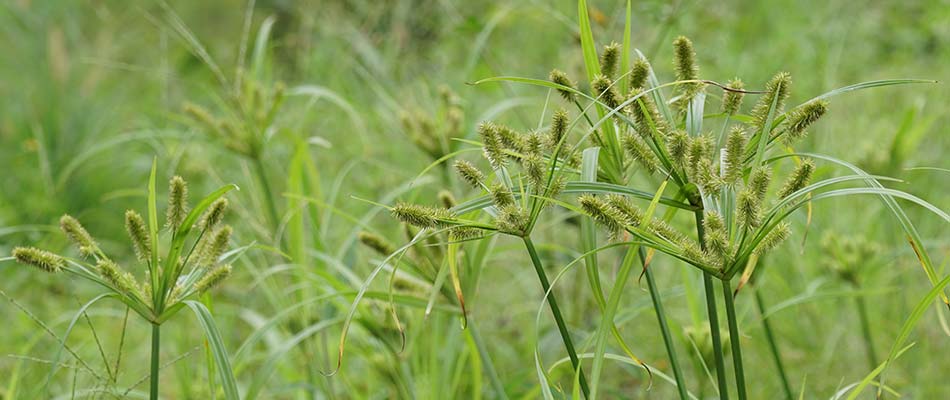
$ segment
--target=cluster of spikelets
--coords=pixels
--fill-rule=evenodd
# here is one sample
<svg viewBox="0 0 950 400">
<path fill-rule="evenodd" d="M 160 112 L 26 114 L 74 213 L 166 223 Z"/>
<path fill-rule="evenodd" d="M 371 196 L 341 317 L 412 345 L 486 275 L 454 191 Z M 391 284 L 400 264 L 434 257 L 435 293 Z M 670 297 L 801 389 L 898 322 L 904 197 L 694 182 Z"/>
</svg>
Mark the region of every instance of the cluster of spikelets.
<svg viewBox="0 0 950 400">
<path fill-rule="evenodd" d="M 246 79 L 238 95 L 228 97 L 223 115 L 217 117 L 208 110 L 196 104 L 186 103 L 183 108 L 184 113 L 194 121 L 210 139 L 219 142 L 226 148 L 240 155 L 254 159 L 259 158 L 267 138 L 271 133 L 275 119 L 285 97 L 285 86 L 279 82 L 272 88 L 264 88 L 253 79 Z"/>
<path fill-rule="evenodd" d="M 772 179 L 772 165 L 756 160 L 756 155 L 781 139 L 788 143 L 803 137 L 807 128 L 827 112 L 827 104 L 822 100 L 812 101 L 786 113 L 784 109 L 790 90 L 791 79 L 787 73 L 779 73 L 769 81 L 764 92 L 747 116 L 729 130 L 725 138 L 702 133 L 690 135 L 686 129 L 686 114 L 692 100 L 702 93 L 711 81 L 700 80 L 692 43 L 683 36 L 674 41 L 674 67 L 677 79 L 676 96 L 668 102 L 678 112 L 672 116 L 665 116 L 658 106 L 659 97 L 650 82 L 652 74 L 651 65 L 643 58 L 633 62 L 630 71 L 618 78 L 616 70 L 619 47 L 615 44 L 605 46 L 601 56 L 601 74 L 591 82 L 591 94 L 606 107 L 616 111 L 619 139 L 626 156 L 645 173 L 670 179 L 691 194 L 690 202 L 705 209 L 704 223 L 706 238 L 702 244 L 692 241 L 662 221 L 641 221 L 642 212 L 617 195 L 602 198 L 586 195 L 579 199 L 583 209 L 615 237 L 625 230 L 642 239 L 658 242 L 678 256 L 696 265 L 725 270 L 744 255 L 763 252 L 776 246 L 789 236 L 789 226 L 784 222 L 771 227 L 757 241 L 741 240 L 761 225 L 766 198 Z M 815 169 L 814 163 L 803 159 L 776 193 L 777 201 L 786 198 L 807 185 Z M 721 113 L 728 118 L 740 115 L 745 92 L 743 83 L 737 79 L 723 86 Z M 549 80 L 563 87 L 559 91 L 567 101 L 577 102 L 577 85 L 563 72 L 553 70 Z M 625 77 L 630 92 L 622 96 L 614 82 Z M 738 249 L 739 242 L 756 244 L 756 249 Z M 595 143 L 603 146 L 604 139 L 594 135 Z M 724 213 L 735 217 L 726 222 Z"/>
<path fill-rule="evenodd" d="M 430 115 L 419 109 L 401 112 L 399 117 L 403 129 L 414 145 L 427 154 L 434 160 L 438 160 L 448 154 L 452 145 L 451 141 L 455 138 L 461 137 L 464 115 L 458 96 L 447 87 L 443 86 L 439 89 L 440 105 L 441 110 Z"/>
<path fill-rule="evenodd" d="M 12 254 L 16 261 L 51 273 L 66 272 L 88 279 L 103 285 L 118 295 L 125 301 L 142 306 L 133 308 L 138 312 L 150 311 L 149 315 L 142 315 L 148 319 L 156 318 L 160 313 L 155 307 L 155 302 L 160 301 L 166 308 L 190 296 L 203 293 L 218 285 L 231 274 L 232 266 L 218 262 L 228 247 L 232 229 L 222 223 L 228 200 L 221 198 L 212 203 L 198 223 L 201 232 L 192 244 L 192 250 L 170 270 L 165 271 L 160 268 L 151 268 L 153 242 L 145 221 L 139 213 L 129 209 L 125 214 L 125 225 L 134 253 L 142 268 L 144 279 L 140 284 L 129 271 L 104 253 L 97 242 L 75 217 L 64 215 L 60 220 L 60 228 L 77 249 L 81 259 L 71 259 L 43 250 L 32 247 L 14 247 Z M 184 222 L 188 213 L 187 194 L 187 183 L 176 175 L 169 182 L 168 207 L 166 211 L 166 228 L 171 232 L 177 232 Z M 153 291 L 153 282 L 161 282 L 166 278 L 174 284 L 163 293 Z M 149 272 L 157 269 L 159 274 L 154 281 Z"/>
<path fill-rule="evenodd" d="M 551 126 L 546 130 L 523 133 L 501 124 L 489 121 L 481 123 L 477 129 L 483 145 L 482 154 L 494 172 L 492 180 L 473 163 L 458 159 L 453 165 L 460 179 L 476 190 L 484 191 L 491 201 L 493 221 L 488 225 L 460 219 L 449 207 L 442 208 L 400 203 L 393 207 L 392 212 L 394 217 L 410 225 L 422 228 L 436 228 L 449 229 L 450 239 L 460 241 L 480 237 L 483 231 L 495 231 L 516 236 L 524 236 L 529 233 L 534 218 L 547 199 L 557 196 L 564 189 L 565 181 L 552 167 L 553 159 L 563 166 L 577 166 L 578 162 L 576 155 L 565 142 L 570 125 L 569 117 L 566 111 L 558 110 L 553 114 Z M 454 198 L 444 193 L 439 195 L 445 207 L 454 204 Z"/>
<path fill-rule="evenodd" d="M 823 258 L 824 263 L 828 269 L 835 272 L 838 277 L 844 281 L 854 284 L 858 284 L 858 269 L 872 265 L 880 252 L 880 247 L 861 236 L 847 236 L 837 235 L 828 231 L 822 238 L 821 243 L 822 252 L 827 256 Z"/>
</svg>

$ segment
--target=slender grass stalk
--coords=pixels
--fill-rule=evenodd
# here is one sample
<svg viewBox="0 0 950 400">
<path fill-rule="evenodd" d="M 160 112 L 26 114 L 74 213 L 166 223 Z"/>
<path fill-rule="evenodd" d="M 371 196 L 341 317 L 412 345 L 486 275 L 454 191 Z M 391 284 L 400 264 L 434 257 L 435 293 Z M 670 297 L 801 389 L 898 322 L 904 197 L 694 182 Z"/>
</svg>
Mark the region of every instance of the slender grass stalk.
<svg viewBox="0 0 950 400">
<path fill-rule="evenodd" d="M 579 374 L 579 382 L 585 398 L 589 397 L 589 388 L 585 376 L 581 370 L 581 366 L 575 349 L 562 314 L 553 293 L 547 296 L 547 301 L 554 317 L 558 329 L 575 371 Z M 523 236 L 523 241 L 534 266 L 540 282 L 545 293 L 550 292 L 550 284 L 533 243 L 529 236 Z"/>
<path fill-rule="evenodd" d="M 727 400 L 729 397 L 724 360 L 724 356 L 721 341 L 715 292 L 712 280 L 713 278 L 710 273 L 704 271 L 703 276 L 704 288 L 707 306 L 708 320 L 714 353 L 717 373 L 718 389 L 720 395 L 720 399 Z M 705 251 L 705 232 L 703 226 L 704 215 L 702 210 L 695 211 L 695 217 L 698 241 Z"/>
<path fill-rule="evenodd" d="M 473 318 L 469 317 L 468 322 L 468 327 L 466 331 L 470 336 L 474 344 L 482 359 L 482 366 L 488 376 L 492 386 L 496 393 L 496 398 L 507 400 L 508 397 L 492 360 L 478 329 L 476 322 Z"/>
<path fill-rule="evenodd" d="M 254 166 L 254 170 L 262 186 L 263 192 L 263 196 L 267 205 L 269 219 L 273 227 L 275 227 L 280 223 L 280 219 L 275 202 L 272 196 L 273 191 L 271 189 L 269 181 L 267 177 L 266 170 L 262 158 L 260 156 L 252 158 Z"/>
<path fill-rule="evenodd" d="M 676 383 L 680 399 L 684 400 L 688 399 L 688 396 L 681 368 L 677 359 L 674 344 L 667 321 L 660 296 L 653 276 L 652 269 L 646 266 L 645 252 L 641 246 L 639 252 L 644 269 L 651 297 L 655 311 L 663 337 L 664 342 Z"/>
<path fill-rule="evenodd" d="M 761 294 L 756 287 L 754 293 L 758 310 L 760 314 L 763 327 L 773 360 L 776 366 L 782 385 L 783 391 L 787 400 L 792 400 L 795 398 L 790 386 L 786 372 L 769 322 L 766 316 L 766 308 Z"/>
<path fill-rule="evenodd" d="M 733 294 L 730 280 L 721 280 L 722 284 L 730 335 L 730 339 L 737 390 L 737 395 L 740 400 L 745 400 L 747 397 L 746 393 L 745 382 L 740 344 L 740 338 L 738 330 Z"/>
<path fill-rule="evenodd" d="M 864 340 L 869 364 L 872 370 L 876 369 L 878 364 L 876 353 L 874 349 L 872 333 L 871 332 L 868 314 L 865 301 L 863 296 L 855 296 L 855 303 L 858 313 L 860 321 L 862 333 Z"/>
<path fill-rule="evenodd" d="M 151 363 L 150 372 L 150 400 L 158 400 L 159 380 L 160 364 L 159 366 L 160 356 L 160 324 L 152 324 L 151 347 L 151 355 L 150 359 Z"/>
</svg>

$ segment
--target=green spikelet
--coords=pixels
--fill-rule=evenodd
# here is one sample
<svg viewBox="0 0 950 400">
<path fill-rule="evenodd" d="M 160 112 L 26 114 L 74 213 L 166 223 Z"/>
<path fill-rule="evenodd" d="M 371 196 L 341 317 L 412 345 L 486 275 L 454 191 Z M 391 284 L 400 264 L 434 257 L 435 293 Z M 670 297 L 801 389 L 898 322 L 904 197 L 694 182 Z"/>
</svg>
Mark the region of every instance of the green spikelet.
<svg viewBox="0 0 950 400">
<path fill-rule="evenodd" d="M 128 234 L 131 240 L 136 257 L 141 261 L 147 261 L 151 254 L 151 248 L 149 235 L 143 218 L 136 212 L 132 210 L 127 210 L 125 214 L 125 226 Z"/>
<path fill-rule="evenodd" d="M 776 104 L 774 115 L 778 116 L 784 108 L 785 103 L 790 93 L 791 78 L 789 74 L 785 72 L 777 73 L 766 85 L 766 92 L 758 101 L 751 112 L 753 120 L 753 126 L 758 130 L 763 127 L 768 117 L 769 111 L 774 100 Z"/>
<path fill-rule="evenodd" d="M 442 203 L 444 208 L 449 209 L 454 208 L 457 202 L 454 196 L 450 191 L 446 190 L 442 190 L 437 193 L 438 200 Z"/>
<path fill-rule="evenodd" d="M 603 227 L 608 233 L 608 235 L 611 240 L 620 236 L 630 222 L 626 217 L 626 215 L 603 200 L 593 195 L 583 195 L 578 198 L 578 201 L 585 213 L 589 215 L 595 222 Z"/>
<path fill-rule="evenodd" d="M 756 195 L 751 189 L 747 188 L 739 193 L 736 201 L 737 221 L 740 226 L 747 228 L 755 227 L 759 225 L 760 212 L 761 202 Z"/>
<path fill-rule="evenodd" d="M 453 242 L 457 242 L 471 240 L 479 238 L 482 236 L 482 231 L 476 228 L 465 226 L 457 226 L 459 227 L 454 227 L 449 230 L 449 240 Z"/>
<path fill-rule="evenodd" d="M 743 168 L 743 160 L 745 152 L 746 140 L 745 134 L 742 128 L 737 126 L 732 129 L 728 136 L 725 148 L 725 154 L 723 160 L 723 177 L 726 183 L 733 184 L 737 182 L 741 177 Z"/>
<path fill-rule="evenodd" d="M 227 248 L 230 241 L 230 237 L 233 231 L 230 226 L 223 226 L 215 231 L 208 242 L 203 246 L 199 261 L 199 265 L 204 266 L 210 266 L 216 264 L 221 256 Z"/>
<path fill-rule="evenodd" d="M 188 194 L 186 181 L 179 176 L 174 176 L 169 182 L 168 205 L 166 211 L 166 227 L 176 231 L 187 215 L 187 196 Z"/>
<path fill-rule="evenodd" d="M 552 70 L 549 76 L 550 81 L 556 84 L 569 88 L 576 90 L 576 84 L 563 72 L 556 69 Z M 575 101 L 576 97 L 575 93 L 567 90 L 561 89 L 557 89 L 560 94 L 566 101 L 571 102 Z"/>
<path fill-rule="evenodd" d="M 724 182 L 719 175 L 713 173 L 712 165 L 710 161 L 706 160 L 697 165 L 696 176 L 696 182 L 705 194 L 712 195 L 719 192 L 724 184 Z"/>
<path fill-rule="evenodd" d="M 818 101 L 810 102 L 794 110 L 788 118 L 788 131 L 785 139 L 789 142 L 802 138 L 806 134 L 805 130 L 811 125 L 821 118 L 827 111 L 828 103 L 822 99 Z"/>
<path fill-rule="evenodd" d="M 694 242 L 690 241 L 679 243 L 679 244 L 682 249 L 684 257 L 694 262 L 695 263 L 704 265 L 711 264 L 709 256 Z"/>
<path fill-rule="evenodd" d="M 698 79 L 698 67 L 696 63 L 696 55 L 691 41 L 683 36 L 679 36 L 674 42 L 674 67 L 677 80 L 681 81 Z M 704 85 L 701 83 L 688 83 L 679 85 L 679 91 L 683 94 L 677 102 L 678 107 L 684 108 L 695 95 L 701 91 Z"/>
<path fill-rule="evenodd" d="M 107 260 L 100 260 L 97 264 L 97 271 L 102 278 L 108 282 L 115 288 L 128 295 L 136 294 L 140 294 L 140 289 L 133 276 L 129 273 L 121 269 L 118 265 L 111 261 Z"/>
<path fill-rule="evenodd" d="M 759 244 L 754 251 L 757 254 L 763 254 L 776 248 L 791 235 L 790 225 L 786 222 L 783 221 L 774 227 L 763 239 Z"/>
<path fill-rule="evenodd" d="M 557 197 L 565 188 L 567 183 L 563 176 L 558 176 L 553 179 L 546 189 L 545 194 L 546 197 L 553 198 Z M 549 205 L 551 203 L 545 203 Z"/>
<path fill-rule="evenodd" d="M 539 155 L 546 146 L 547 142 L 546 137 L 539 132 L 535 131 L 530 133 L 525 136 L 522 145 L 522 149 L 524 153 L 529 156 L 535 155 Z"/>
<path fill-rule="evenodd" d="M 72 243 L 77 246 L 81 255 L 86 257 L 93 256 L 99 251 L 99 247 L 92 237 L 84 228 L 77 219 L 69 215 L 63 215 L 60 219 L 60 228 Z"/>
<path fill-rule="evenodd" d="M 633 134 L 629 134 L 624 135 L 622 144 L 629 154 L 647 171 L 651 174 L 655 173 L 659 168 L 659 160 L 646 143 L 639 137 Z"/>
<path fill-rule="evenodd" d="M 750 176 L 748 188 L 755 195 L 755 199 L 759 204 L 764 200 L 771 181 L 771 170 L 768 168 L 763 166 L 755 169 Z"/>
<path fill-rule="evenodd" d="M 616 72 L 620 56 L 621 46 L 617 43 L 614 42 L 604 47 L 600 59 L 600 66 L 602 74 L 608 77 L 613 78 Z"/>
<path fill-rule="evenodd" d="M 205 292 L 217 286 L 233 273 L 231 265 L 220 265 L 207 272 L 195 285 L 195 291 L 200 294 Z"/>
<path fill-rule="evenodd" d="M 478 131 L 483 143 L 483 152 L 486 158 L 494 169 L 499 169 L 505 167 L 507 160 L 504 151 L 504 146 L 497 132 L 496 126 L 490 122 L 484 122 L 478 126 Z"/>
<path fill-rule="evenodd" d="M 524 159 L 523 162 L 524 171 L 528 178 L 528 182 L 539 192 L 547 181 L 546 166 L 541 157 L 536 154 L 531 154 Z"/>
<path fill-rule="evenodd" d="M 653 130 L 654 128 L 660 137 L 664 137 L 668 134 L 669 130 L 664 118 L 660 114 L 653 101 L 649 96 L 639 96 L 636 102 L 631 103 L 629 109 L 636 123 L 636 132 L 644 139 L 653 137 Z M 641 95 L 643 89 L 633 89 L 630 93 L 630 98 Z"/>
<path fill-rule="evenodd" d="M 593 96 L 598 97 L 601 102 L 607 107 L 611 109 L 617 108 L 622 102 L 622 100 L 616 89 L 613 85 L 613 82 L 607 76 L 600 75 L 593 80 L 591 84 Z"/>
<path fill-rule="evenodd" d="M 524 151 L 525 147 L 525 143 L 522 137 L 514 130 L 504 125 L 498 124 L 493 124 L 494 129 L 497 137 L 500 141 L 504 148 L 515 151 Z"/>
<path fill-rule="evenodd" d="M 700 135 L 690 139 L 687 151 L 687 170 L 694 181 L 699 181 L 701 177 L 702 168 L 711 163 L 712 140 L 708 136 Z"/>
<path fill-rule="evenodd" d="M 226 198 L 220 198 L 211 204 L 209 208 L 205 213 L 200 226 L 204 229 L 212 229 L 222 221 L 229 202 Z"/>
<path fill-rule="evenodd" d="M 669 140 L 669 149 L 670 155 L 674 161 L 681 165 L 685 163 L 690 141 L 688 134 L 682 130 L 677 130 L 672 133 Z"/>
<path fill-rule="evenodd" d="M 371 249 L 380 255 L 385 257 L 395 253 L 396 249 L 394 245 L 393 245 L 381 236 L 365 231 L 361 231 L 358 235 L 358 239 L 362 244 Z"/>
<path fill-rule="evenodd" d="M 517 236 L 523 236 L 527 233 L 526 231 L 529 220 L 527 214 L 521 209 L 515 205 L 510 205 L 500 210 L 500 212 L 495 222 L 496 228 L 501 232 Z"/>
<path fill-rule="evenodd" d="M 710 211 L 705 213 L 704 221 L 705 243 L 708 254 L 712 256 L 712 261 L 715 261 L 720 267 L 728 264 L 731 260 L 732 249 L 728 239 L 728 234 L 723 220 L 720 214 Z"/>
<path fill-rule="evenodd" d="M 65 267 L 65 260 L 60 256 L 50 252 L 32 247 L 15 247 L 12 251 L 12 255 L 18 263 L 32 266 L 47 272 L 53 273 L 58 272 Z"/>
<path fill-rule="evenodd" d="M 723 95 L 722 104 L 722 112 L 728 115 L 735 115 L 739 110 L 744 97 L 744 93 L 730 90 L 725 90 Z M 744 90 L 744 83 L 738 79 L 734 79 L 727 84 L 728 89 L 740 90 Z"/>
<path fill-rule="evenodd" d="M 499 209 L 505 208 L 514 204 L 514 198 L 510 189 L 500 182 L 495 182 L 490 188 L 490 194 L 494 205 Z"/>
<path fill-rule="evenodd" d="M 646 87 L 650 71 L 650 66 L 648 62 L 642 58 L 638 58 L 633 64 L 630 75 L 629 81 L 631 89 L 645 89 Z"/>
<path fill-rule="evenodd" d="M 215 135 L 219 134 L 218 127 L 219 123 L 207 110 L 200 106 L 192 103 L 185 103 L 183 107 L 183 112 L 188 116 L 197 122 L 203 125 L 208 132 L 209 133 Z"/>
<path fill-rule="evenodd" d="M 642 210 L 641 210 L 630 202 L 625 196 L 616 194 L 609 194 L 605 198 L 608 205 L 622 214 L 624 218 L 630 225 L 639 226 L 643 223 L 644 217 Z"/>
<path fill-rule="evenodd" d="M 430 228 L 441 227 L 451 225 L 446 221 L 455 217 L 449 210 L 442 208 L 437 208 L 405 203 L 399 203 L 393 207 L 392 212 L 393 217 L 401 221 L 414 226 L 422 228 Z"/>
<path fill-rule="evenodd" d="M 782 199 L 803 188 L 808 184 L 814 171 L 815 166 L 814 162 L 809 159 L 805 159 L 800 165 L 799 164 L 789 177 L 778 194 L 778 198 Z"/>
<path fill-rule="evenodd" d="M 564 109 L 559 109 L 553 114 L 552 122 L 548 139 L 549 143 L 552 148 L 558 145 L 566 135 L 569 124 L 569 117 L 567 113 Z"/>
<path fill-rule="evenodd" d="M 457 160 L 453 165 L 459 176 L 472 187 L 477 189 L 481 187 L 481 184 L 484 180 L 484 175 L 470 162 L 463 160 Z"/>
<path fill-rule="evenodd" d="M 684 235 L 666 222 L 657 218 L 653 218 L 646 226 L 647 230 L 656 235 L 666 239 L 671 242 L 685 247 L 691 244 L 696 245 Z"/>
</svg>

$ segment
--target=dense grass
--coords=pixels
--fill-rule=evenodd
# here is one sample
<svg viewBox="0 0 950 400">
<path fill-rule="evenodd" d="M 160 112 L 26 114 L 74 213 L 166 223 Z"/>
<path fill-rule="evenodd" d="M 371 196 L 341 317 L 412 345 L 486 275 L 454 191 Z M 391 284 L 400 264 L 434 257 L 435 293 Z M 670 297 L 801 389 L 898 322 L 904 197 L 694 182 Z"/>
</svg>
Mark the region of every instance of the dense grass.
<svg viewBox="0 0 950 400">
<path fill-rule="evenodd" d="M 638 259 L 615 247 L 587 257 L 581 237 L 603 247 L 610 242 L 593 224 L 562 207 L 549 208 L 536 222 L 529 247 L 550 279 L 578 258 L 552 290 L 567 326 L 562 333 L 549 313 L 524 239 L 501 235 L 455 247 L 437 238 L 391 261 L 400 271 L 384 266 L 369 286 L 362 286 L 386 257 L 359 242 L 363 231 L 381 236 L 395 250 L 414 236 L 381 206 L 409 202 L 437 205 L 443 188 L 463 202 L 480 195 L 433 161 L 453 151 L 474 148 L 461 140 L 446 140 L 434 151 L 420 148 L 411 138 L 429 120 L 439 134 L 453 132 L 449 120 L 461 115 L 457 139 L 479 142 L 478 123 L 490 119 L 525 132 L 546 124 L 559 99 L 547 88 L 508 82 L 470 84 L 495 75 L 545 79 L 555 67 L 586 83 L 576 2 L 407 1 L 289 2 L 259 0 L 249 14 L 243 2 L 98 2 L 94 4 L 16 1 L 0 5 L 0 37 L 8 44 L 0 55 L 0 163 L 0 255 L 6 257 L 15 246 L 30 245 L 76 256 L 56 225 L 62 213 L 73 215 L 99 240 L 102 250 L 138 274 L 119 213 L 147 209 L 149 172 L 156 157 L 158 182 L 183 175 L 196 196 L 233 182 L 242 190 L 230 193 L 235 257 L 232 277 L 202 302 L 210 309 L 228 351 L 239 390 L 245 398 L 503 398 L 542 397 L 536 358 L 547 368 L 554 396 L 570 396 L 575 387 L 563 337 L 571 336 L 582 359 L 596 358 L 598 336 L 605 337 L 607 357 L 597 383 L 600 398 L 674 398 L 673 373 L 651 293 L 661 300 L 688 390 L 711 399 L 716 382 L 701 274 L 684 263 L 657 253 L 643 279 Z M 750 90 L 761 90 L 777 70 L 795 77 L 789 106 L 852 83 L 891 78 L 935 79 L 942 83 L 875 88 L 839 96 L 795 150 L 835 155 L 875 174 L 903 180 L 883 184 L 915 195 L 946 211 L 950 206 L 946 127 L 947 74 L 950 9 L 939 4 L 859 4 L 848 1 L 792 1 L 777 3 L 634 2 L 630 40 L 651 62 L 661 82 L 674 81 L 672 41 L 681 34 L 693 38 L 702 77 L 724 83 L 739 75 Z M 947 309 L 937 300 L 920 308 L 920 323 L 903 333 L 902 326 L 932 286 L 892 212 L 874 195 L 821 200 L 791 215 L 793 236 L 759 262 L 760 276 L 736 294 L 736 312 L 748 398 L 771 398 L 784 391 L 772 352 L 780 355 L 791 393 L 826 399 L 870 373 L 905 333 L 910 347 L 887 367 L 885 385 L 907 398 L 943 398 L 950 394 L 944 378 Z M 0 265 L 4 328 L 0 342 L 0 398 L 148 396 L 149 324 L 129 318 L 121 303 L 97 303 L 76 321 L 55 374 L 48 376 L 62 336 L 82 305 L 104 292 L 100 286 L 35 272 L 5 259 Z M 161 394 L 170 399 L 224 396 L 200 323 L 188 315 L 162 323 Z M 921 235 L 940 281 L 946 274 L 948 223 L 922 207 L 898 200 Z M 598 47 L 624 38 L 625 2 L 591 1 L 591 30 Z M 605 328 L 601 314 L 617 274 L 634 262 L 613 319 L 617 335 Z M 250 152 L 187 111 L 196 104 L 218 121 L 231 121 Z M 629 183 L 649 196 L 638 204 L 647 209 L 661 179 L 638 176 Z M 606 298 L 593 296 L 586 268 L 596 258 Z M 816 180 L 850 173 L 820 162 Z M 716 283 L 722 332 L 729 332 L 721 287 Z M 692 234 L 695 222 L 681 214 L 673 225 Z M 653 379 L 628 357 L 623 346 L 652 368 Z M 345 325 L 350 325 L 341 364 L 337 348 Z M 717 107 L 721 90 L 709 89 L 708 111 Z M 729 388 L 736 394 L 731 362 L 725 359 Z M 478 149 L 453 157 L 479 162 Z M 584 361 L 583 374 L 590 380 L 594 362 Z M 360 289 L 367 290 L 357 308 L 351 305 Z M 462 251 L 456 266 L 444 255 Z M 464 292 L 464 321 L 456 289 Z M 576 193 L 559 198 L 575 205 Z M 776 183 L 791 170 L 784 163 Z M 436 291 L 420 275 L 440 283 Z"/>
</svg>

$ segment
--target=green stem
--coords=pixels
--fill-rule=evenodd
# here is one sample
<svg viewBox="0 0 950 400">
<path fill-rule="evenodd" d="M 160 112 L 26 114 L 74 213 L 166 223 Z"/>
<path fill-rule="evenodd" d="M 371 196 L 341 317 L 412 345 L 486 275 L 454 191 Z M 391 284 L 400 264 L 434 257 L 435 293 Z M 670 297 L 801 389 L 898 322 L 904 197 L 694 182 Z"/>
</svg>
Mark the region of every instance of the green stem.
<svg viewBox="0 0 950 400">
<path fill-rule="evenodd" d="M 488 376 L 492 386 L 496 393 L 496 397 L 503 400 L 507 400 L 508 398 L 489 353 L 487 352 L 485 344 L 479 332 L 474 318 L 468 318 L 468 327 L 466 330 L 471 337 L 482 361 L 482 366 Z"/>
<path fill-rule="evenodd" d="M 272 227 L 276 227 L 280 223 L 280 219 L 275 202 L 272 196 L 272 192 L 269 181 L 267 177 L 266 170 L 261 157 L 260 156 L 252 158 L 255 172 L 264 192 L 263 196 L 268 209 L 268 213 Z"/>
<path fill-rule="evenodd" d="M 791 389 L 779 351 L 769 322 L 766 316 L 766 309 L 763 299 L 757 287 L 754 291 L 757 307 L 760 314 L 763 327 L 770 350 L 782 383 L 783 390 L 786 396 L 786 400 L 794 400 L 794 395 Z"/>
<path fill-rule="evenodd" d="M 152 325 L 151 346 L 150 389 L 150 400 L 158 400 L 159 376 L 160 348 L 160 325 L 154 324 Z"/>
<path fill-rule="evenodd" d="M 740 337 L 738 329 L 734 301 L 734 296 L 732 292 L 731 284 L 729 280 L 721 280 L 724 294 L 728 324 L 730 335 L 730 341 L 732 349 L 732 354 L 737 390 L 737 395 L 740 400 L 747 399 L 740 343 Z"/>
<path fill-rule="evenodd" d="M 865 300 L 862 296 L 856 296 L 855 301 L 860 321 L 862 333 L 864 338 L 867 356 L 872 370 L 877 368 L 878 363 L 876 353 L 874 349 L 873 342 Z"/>
<path fill-rule="evenodd" d="M 573 343 L 553 293 L 550 293 L 546 298 L 555 320 L 556 324 L 575 371 L 579 374 L 579 382 L 585 398 L 589 397 L 589 390 L 586 378 L 581 370 L 581 366 Z M 533 264 L 545 294 L 550 292 L 550 284 L 547 277 L 536 250 L 530 237 L 524 235 L 523 240 Z"/>
<path fill-rule="evenodd" d="M 708 320 L 714 353 L 720 399 L 725 400 L 729 398 L 725 367 L 724 362 L 724 356 L 721 341 L 715 291 L 712 281 L 713 277 L 709 272 L 703 272 L 703 279 L 707 308 Z M 698 241 L 705 251 L 705 234 L 703 224 L 704 217 L 702 209 L 695 212 L 695 217 Z"/>
<path fill-rule="evenodd" d="M 674 375 L 679 395 L 682 400 L 688 399 L 687 391 L 680 366 L 677 359 L 673 341 L 663 308 L 660 296 L 656 286 L 652 271 L 646 264 L 645 253 L 641 246 L 639 250 L 641 260 L 645 273 L 652 301 L 662 334 L 667 353 Z"/>
</svg>

